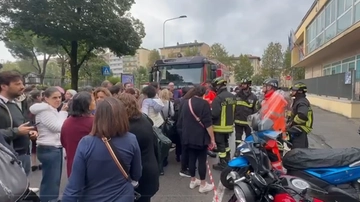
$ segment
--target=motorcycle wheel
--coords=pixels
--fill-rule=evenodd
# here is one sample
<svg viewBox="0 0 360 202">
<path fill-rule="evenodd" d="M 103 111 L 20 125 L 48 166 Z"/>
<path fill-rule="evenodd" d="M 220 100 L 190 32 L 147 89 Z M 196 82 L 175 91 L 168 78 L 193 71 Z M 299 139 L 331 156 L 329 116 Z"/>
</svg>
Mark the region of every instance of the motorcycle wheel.
<svg viewBox="0 0 360 202">
<path fill-rule="evenodd" d="M 234 184 L 233 180 L 230 176 L 230 172 L 234 171 L 238 173 L 241 177 L 242 176 L 248 171 L 248 168 L 234 168 L 227 166 L 227 167 L 223 169 L 220 175 L 220 180 L 223 186 L 230 190 L 233 190 L 234 188 Z"/>
</svg>

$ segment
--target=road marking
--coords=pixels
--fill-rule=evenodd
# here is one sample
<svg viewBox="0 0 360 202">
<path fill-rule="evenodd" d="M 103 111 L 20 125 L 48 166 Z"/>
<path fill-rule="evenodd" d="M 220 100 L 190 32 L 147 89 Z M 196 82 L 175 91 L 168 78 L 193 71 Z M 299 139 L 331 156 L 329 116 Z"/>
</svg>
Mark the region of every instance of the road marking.
<svg viewBox="0 0 360 202">
<path fill-rule="evenodd" d="M 222 181 L 220 181 L 217 187 L 218 201 L 218 202 L 222 202 L 225 192 L 225 188 L 226 189 L 221 182 Z M 217 202 L 215 201 L 213 200 L 213 202 Z"/>
</svg>

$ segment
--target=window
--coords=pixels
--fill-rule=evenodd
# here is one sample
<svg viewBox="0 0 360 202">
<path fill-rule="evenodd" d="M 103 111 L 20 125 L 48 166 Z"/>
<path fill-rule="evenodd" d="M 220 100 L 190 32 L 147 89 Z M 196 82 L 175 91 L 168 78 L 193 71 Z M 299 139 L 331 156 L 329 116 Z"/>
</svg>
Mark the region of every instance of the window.
<svg viewBox="0 0 360 202">
<path fill-rule="evenodd" d="M 347 63 L 343 63 L 342 66 L 341 72 L 347 72 L 349 67 L 349 64 Z"/>
<path fill-rule="evenodd" d="M 356 79 L 360 79 L 360 60 L 359 58 L 356 62 Z"/>
<path fill-rule="evenodd" d="M 324 33 L 320 34 L 316 39 L 315 44 L 315 48 L 319 48 L 322 44 L 323 46 L 324 40 Z"/>
<path fill-rule="evenodd" d="M 344 15 L 340 17 L 337 24 L 338 24 L 337 33 L 340 33 L 347 29 L 347 28 L 351 26 L 352 22 L 352 9 L 351 9 L 347 11 Z"/>
<path fill-rule="evenodd" d="M 322 11 L 318 17 L 317 24 L 317 35 L 319 34 L 324 30 L 325 26 L 324 17 L 325 13 L 323 12 Z"/>
<path fill-rule="evenodd" d="M 348 58 L 343 60 L 342 63 L 352 62 L 355 61 L 355 56 Z"/>
<path fill-rule="evenodd" d="M 332 67 L 331 70 L 330 74 L 333 75 L 331 74 L 335 74 L 335 67 Z"/>
<path fill-rule="evenodd" d="M 349 67 L 348 71 L 350 71 L 356 69 L 355 62 L 354 60 L 353 62 L 351 62 L 349 63 Z"/>
<path fill-rule="evenodd" d="M 331 68 L 327 68 L 329 69 L 326 69 L 326 75 L 330 75 L 331 73 Z"/>
<path fill-rule="evenodd" d="M 345 9 L 345 1 L 347 0 L 337 0 L 337 15 L 338 17 L 342 15 L 344 13 Z"/>
<path fill-rule="evenodd" d="M 336 66 L 335 67 L 335 73 L 332 74 L 335 74 L 341 73 L 341 65 L 340 64 Z"/>
<path fill-rule="evenodd" d="M 336 36 L 336 23 L 333 24 L 325 30 L 325 42 L 326 42 L 330 40 Z"/>
<path fill-rule="evenodd" d="M 355 9 L 354 13 L 355 11 L 354 15 L 355 13 L 355 22 L 354 23 L 358 22 L 359 20 L 360 22 L 360 0 L 359 3 L 354 6 L 354 11 Z"/>
</svg>

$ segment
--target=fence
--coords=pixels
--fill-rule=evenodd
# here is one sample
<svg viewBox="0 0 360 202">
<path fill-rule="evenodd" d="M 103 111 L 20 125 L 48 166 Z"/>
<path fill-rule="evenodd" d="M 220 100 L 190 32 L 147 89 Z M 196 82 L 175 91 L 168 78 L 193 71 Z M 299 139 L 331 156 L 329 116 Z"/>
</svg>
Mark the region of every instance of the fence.
<svg viewBox="0 0 360 202">
<path fill-rule="evenodd" d="M 298 82 L 302 82 L 306 84 L 308 89 L 308 93 L 317 95 L 334 97 L 341 98 L 345 98 L 351 100 L 359 100 L 360 88 L 360 82 L 355 79 L 356 74 L 356 70 L 352 70 L 351 72 L 347 72 L 319 77 L 294 81 L 294 83 Z"/>
</svg>

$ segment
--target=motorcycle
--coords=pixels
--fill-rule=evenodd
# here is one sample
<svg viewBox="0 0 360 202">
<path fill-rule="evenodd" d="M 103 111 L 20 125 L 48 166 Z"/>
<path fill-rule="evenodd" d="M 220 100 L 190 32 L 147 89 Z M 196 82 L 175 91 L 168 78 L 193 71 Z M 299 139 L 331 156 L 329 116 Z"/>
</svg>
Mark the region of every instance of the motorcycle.
<svg viewBox="0 0 360 202">
<path fill-rule="evenodd" d="M 344 149 L 294 149 L 288 152 L 283 158 L 283 165 L 287 170 L 287 174 L 299 177 L 308 181 L 316 185 L 326 191 L 329 195 L 333 195 L 333 201 L 360 202 L 360 149 L 356 148 L 346 148 Z"/>
<path fill-rule="evenodd" d="M 245 141 L 240 144 L 236 149 L 235 155 L 233 159 L 228 162 L 228 166 L 224 169 L 222 171 L 220 176 L 220 180 L 223 185 L 227 188 L 231 190 L 234 188 L 234 183 L 231 177 L 230 173 L 234 171 L 240 174 L 240 176 L 249 171 L 252 171 L 251 163 L 255 161 L 248 155 L 249 153 L 243 151 L 248 151 L 250 146 L 254 141 L 253 134 L 245 139 Z M 261 142 L 266 143 L 264 148 L 271 162 L 272 167 L 281 172 L 284 173 L 284 170 L 282 164 L 282 154 L 277 144 L 283 144 L 279 140 L 280 135 L 279 132 L 269 130 L 265 130 L 261 131 L 252 131 L 259 138 Z M 246 164 L 249 160 L 250 164 Z"/>
<path fill-rule="evenodd" d="M 234 193 L 229 202 L 321 202 L 328 201 L 326 195 L 322 194 L 323 192 L 320 188 L 297 177 L 285 175 L 279 175 L 272 167 L 271 163 L 264 146 L 267 143 L 259 142 L 256 134 L 253 134 L 254 140 L 252 143 L 248 143 L 248 148 L 243 148 L 242 152 L 247 154 L 248 158 L 253 164 L 253 172 L 248 172 L 241 177 L 237 172 L 233 171 L 230 174 L 234 182 Z"/>
</svg>

